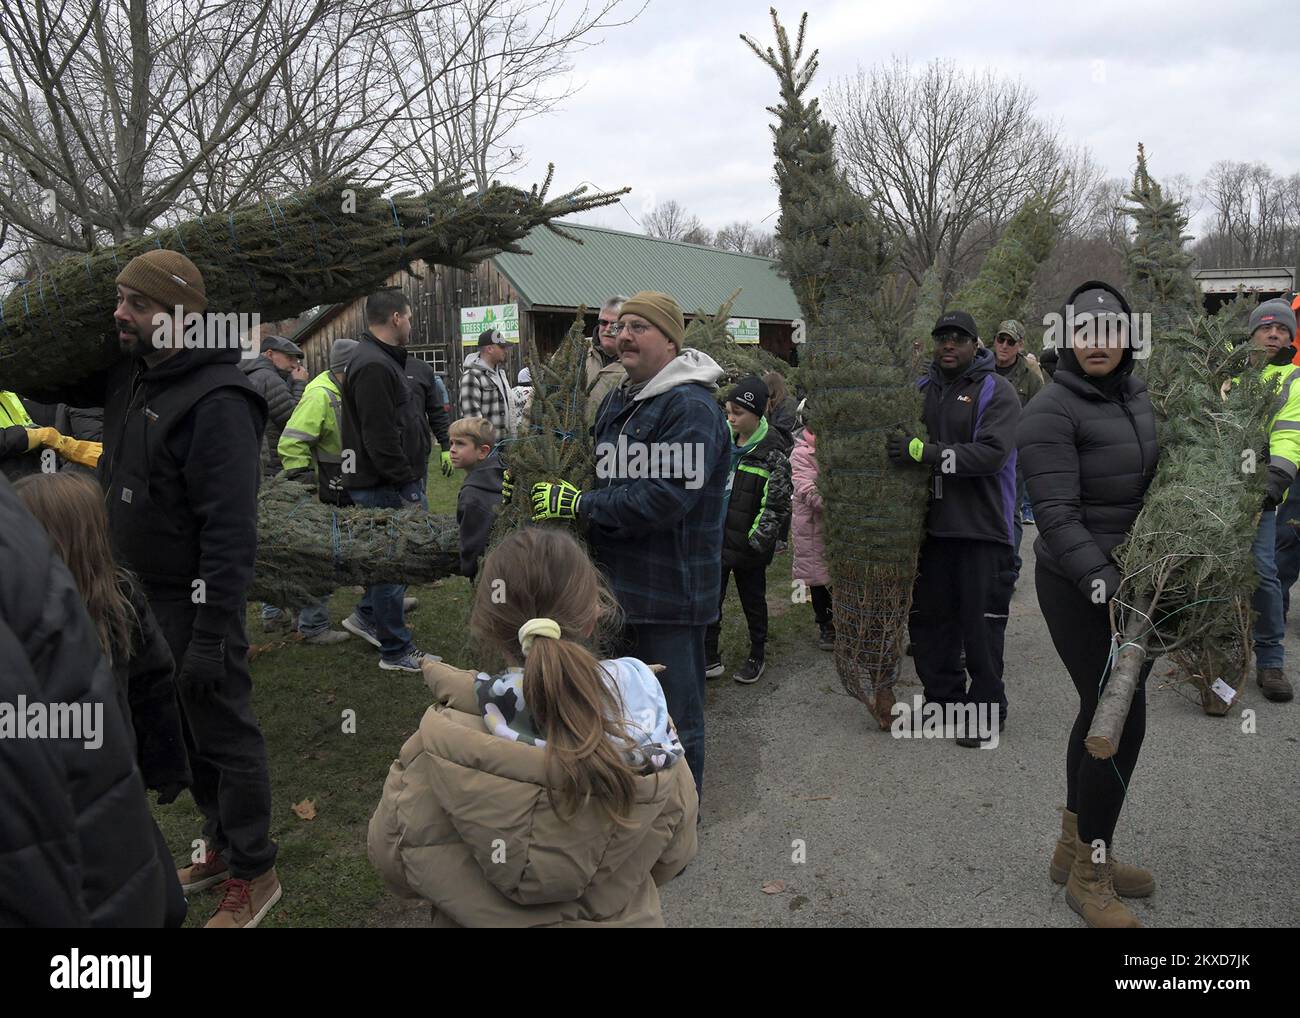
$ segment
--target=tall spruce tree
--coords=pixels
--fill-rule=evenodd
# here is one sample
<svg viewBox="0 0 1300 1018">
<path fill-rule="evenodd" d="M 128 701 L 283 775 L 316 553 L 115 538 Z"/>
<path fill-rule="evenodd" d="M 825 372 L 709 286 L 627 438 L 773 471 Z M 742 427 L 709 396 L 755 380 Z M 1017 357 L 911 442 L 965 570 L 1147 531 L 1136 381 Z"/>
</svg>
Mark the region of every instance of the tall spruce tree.
<svg viewBox="0 0 1300 1018">
<path fill-rule="evenodd" d="M 885 233 L 865 200 L 849 187 L 834 158 L 834 131 L 807 93 L 817 68 L 817 51 L 804 55 L 807 14 L 802 16 L 793 46 L 774 9 L 770 12 L 777 46 L 764 48 L 743 34 L 741 39 L 777 75 L 781 102 L 768 109 L 778 120 L 772 127 L 781 213 L 777 229 L 781 266 L 800 303 L 808 338 L 801 371 L 810 398 L 806 417 L 817 436 L 819 486 L 825 505 L 825 546 L 833 585 L 837 671 L 845 689 L 868 705 L 882 727 L 888 727 L 903 648 L 926 506 L 927 480 L 920 471 L 899 471 L 887 461 L 884 445 L 891 428 L 923 433 L 921 398 L 913 383 L 911 346 L 904 338 L 897 305 L 889 299 L 891 250 Z"/>
<path fill-rule="evenodd" d="M 1064 191 L 1064 180 L 1057 180 L 1045 191 L 1030 196 L 1012 217 L 985 258 L 977 275 L 953 298 L 951 305 L 971 314 L 984 341 L 991 344 L 999 324 L 1008 319 L 1025 320 L 1029 307 L 1033 281 L 1041 264 L 1048 258 L 1060 235 L 1061 217 L 1058 206 Z"/>
</svg>

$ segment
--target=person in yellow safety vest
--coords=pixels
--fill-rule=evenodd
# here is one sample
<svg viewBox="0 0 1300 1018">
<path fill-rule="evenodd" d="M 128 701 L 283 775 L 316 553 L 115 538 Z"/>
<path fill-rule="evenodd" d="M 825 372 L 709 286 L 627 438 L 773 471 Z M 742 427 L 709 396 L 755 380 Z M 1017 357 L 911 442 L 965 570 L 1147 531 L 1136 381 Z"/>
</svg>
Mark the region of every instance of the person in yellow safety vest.
<svg viewBox="0 0 1300 1018">
<path fill-rule="evenodd" d="M 1284 501 L 1288 488 L 1295 482 L 1300 463 L 1300 370 L 1292 363 L 1297 317 L 1286 300 L 1269 300 L 1256 306 L 1249 319 L 1249 337 L 1265 364 L 1260 375 L 1266 383 L 1277 385 L 1278 395 L 1275 413 L 1269 425 L 1268 485 L 1253 550 L 1259 580 L 1252 604 L 1257 615 L 1253 633 L 1258 685 L 1267 699 L 1283 703 L 1293 698 L 1293 691 L 1284 671 L 1284 619 L 1282 590 L 1278 578 L 1276 555 L 1277 506 Z"/>
<path fill-rule="evenodd" d="M 338 505 L 350 503 L 342 484 L 342 402 L 340 388 L 348 362 L 358 343 L 351 339 L 337 339 L 331 349 L 329 369 L 320 373 L 307 384 L 279 439 L 276 449 L 286 476 L 316 484 L 321 502 Z M 307 645 L 327 645 L 349 639 L 348 632 L 330 629 L 326 597 L 317 603 L 304 606 L 299 611 L 297 627 Z M 263 606 L 263 625 L 270 630 L 285 616 L 281 608 Z"/>
<path fill-rule="evenodd" d="M 11 464 L 15 458 L 40 447 L 51 448 L 61 457 L 93 468 L 97 463 L 102 447 L 100 443 L 81 441 L 61 434 L 57 429 L 49 427 L 37 427 L 23 405 L 19 396 L 12 391 L 0 390 L 0 461 L 6 461 L 5 475 L 14 475 L 33 472 L 41 468 L 38 459 L 15 468 Z"/>
</svg>

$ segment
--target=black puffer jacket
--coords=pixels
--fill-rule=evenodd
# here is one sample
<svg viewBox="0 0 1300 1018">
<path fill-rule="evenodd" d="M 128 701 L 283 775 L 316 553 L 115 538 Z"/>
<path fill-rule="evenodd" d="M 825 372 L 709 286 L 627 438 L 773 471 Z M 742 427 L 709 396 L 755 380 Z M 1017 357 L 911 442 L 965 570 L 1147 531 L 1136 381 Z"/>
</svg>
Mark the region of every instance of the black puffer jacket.
<svg viewBox="0 0 1300 1018">
<path fill-rule="evenodd" d="M 401 487 L 424 476 L 430 449 L 423 403 L 408 381 L 405 372 L 407 352 L 404 348 L 383 343 L 369 332 L 364 331 L 350 361 L 341 390 L 343 405 L 342 448 L 355 451 L 355 471 L 343 474 L 345 490 L 380 486 Z"/>
<path fill-rule="evenodd" d="M 21 694 L 30 704 L 87 704 L 100 712 L 100 747 L 88 750 L 82 740 L 0 738 L 0 788 L 4 788 L 4 805 L 0 812 L 0 926 L 85 927 L 154 927 L 162 925 L 166 871 L 158 854 L 145 791 L 133 757 L 130 736 L 118 706 L 112 674 L 99 649 L 97 638 L 72 578 L 36 522 L 22 506 L 8 483 L 0 478 L 0 704 L 16 705 Z"/>
<path fill-rule="evenodd" d="M 1131 355 L 1116 370 L 1123 373 L 1111 398 L 1083 375 L 1070 351 L 1062 354 L 1054 379 L 1024 409 L 1017 432 L 1020 461 L 1039 532 L 1034 548 L 1039 563 L 1074 583 L 1085 596 L 1094 596 L 1093 580 L 1103 579 L 1107 598 L 1117 590 L 1120 578 L 1110 552 L 1124 540 L 1140 509 L 1156 469 L 1159 452 L 1154 412 L 1144 381 L 1133 377 Z"/>
<path fill-rule="evenodd" d="M 789 448 L 783 435 L 764 417 L 751 441 L 757 438 L 756 444 L 740 458 L 733 474 L 725 507 L 722 564 L 731 568 L 752 568 L 769 565 L 774 556 L 776 542 L 790 518 L 792 490 Z"/>
<path fill-rule="evenodd" d="M 265 399 L 268 411 L 267 421 L 261 457 L 264 472 L 268 477 L 276 474 L 283 468 L 277 452 L 278 443 L 284 428 L 293 412 L 302 393 L 301 386 L 295 391 L 292 383 L 288 383 L 266 356 L 260 355 L 254 359 L 240 361 L 240 367 L 255 390 Z"/>
</svg>

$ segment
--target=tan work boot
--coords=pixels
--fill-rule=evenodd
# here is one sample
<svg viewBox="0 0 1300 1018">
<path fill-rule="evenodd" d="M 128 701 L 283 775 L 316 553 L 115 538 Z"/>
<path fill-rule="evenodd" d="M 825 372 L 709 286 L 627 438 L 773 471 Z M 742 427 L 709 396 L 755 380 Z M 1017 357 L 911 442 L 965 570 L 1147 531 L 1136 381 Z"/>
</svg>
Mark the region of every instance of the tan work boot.
<svg viewBox="0 0 1300 1018">
<path fill-rule="evenodd" d="M 1263 694 L 1268 700 L 1276 702 L 1287 702 L 1293 699 L 1293 691 L 1290 683 L 1281 668 L 1257 668 L 1257 683 Z"/>
<path fill-rule="evenodd" d="M 201 891 L 229 879 L 228 865 L 218 854 L 212 852 L 205 841 L 202 861 L 177 870 L 177 875 L 183 894 L 187 895 Z"/>
<path fill-rule="evenodd" d="M 1112 867 L 1112 878 L 1116 893 L 1123 898 L 1140 898 L 1149 896 L 1156 890 L 1153 873 L 1140 867 L 1120 862 L 1114 858 L 1112 847 L 1108 845 L 1107 849 Z M 1074 857 L 1077 838 L 1077 815 L 1067 809 L 1062 809 L 1062 830 L 1055 847 L 1050 864 L 1050 875 L 1053 882 L 1063 885 L 1067 882 Z"/>
<path fill-rule="evenodd" d="M 280 900 L 282 891 L 275 869 L 271 869 L 251 880 L 230 878 L 223 887 L 223 898 L 217 909 L 205 924 L 205 928 L 255 928 L 274 904 Z"/>
<path fill-rule="evenodd" d="M 1065 896 L 1067 904 L 1093 928 L 1140 928 L 1140 922 L 1117 897 L 1113 883 L 1111 861 L 1096 863 L 1092 861 L 1093 847 L 1075 837 L 1076 854 L 1066 883 Z"/>
</svg>

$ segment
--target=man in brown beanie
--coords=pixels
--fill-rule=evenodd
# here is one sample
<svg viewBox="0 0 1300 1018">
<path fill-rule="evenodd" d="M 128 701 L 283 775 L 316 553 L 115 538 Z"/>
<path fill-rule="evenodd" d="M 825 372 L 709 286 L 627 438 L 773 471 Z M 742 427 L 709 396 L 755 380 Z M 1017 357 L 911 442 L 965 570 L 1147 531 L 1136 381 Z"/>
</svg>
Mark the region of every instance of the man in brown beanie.
<svg viewBox="0 0 1300 1018">
<path fill-rule="evenodd" d="M 604 397 L 596 413 L 594 432 L 598 479 L 591 491 L 580 492 L 566 480 L 533 486 L 534 519 L 579 518 L 585 521 L 593 556 L 608 579 L 625 615 L 625 653 L 666 667 L 659 677 L 698 789 L 702 786 L 704 759 L 705 631 L 718 618 L 725 488 L 730 466 L 730 429 L 713 394 L 724 371 L 709 357 L 696 349 L 683 349 L 685 326 L 680 305 L 668 294 L 648 291 L 636 294 L 621 306 L 617 336 L 626 378 Z"/>
<path fill-rule="evenodd" d="M 117 277 L 116 331 L 124 358 L 99 379 L 98 399 L 88 403 L 105 406 L 104 451 L 98 467 L 106 492 L 111 533 L 119 560 L 139 577 L 178 666 L 177 679 L 193 775 L 192 796 L 205 817 L 203 847 L 177 875 L 187 896 L 219 883 L 223 893 L 208 927 L 255 926 L 282 894 L 274 867 L 276 848 L 269 835 L 271 801 L 265 744 L 252 710 L 243 596 L 253 580 L 256 539 L 256 498 L 260 469 L 259 452 L 268 406 L 239 369 L 241 349 L 202 315 L 207 306 L 202 276 L 188 257 L 160 248 L 133 258 Z M 193 328 L 182 344 L 186 316 L 195 315 L 205 324 L 195 343 Z M 77 400 L 93 395 L 79 388 Z"/>
</svg>

